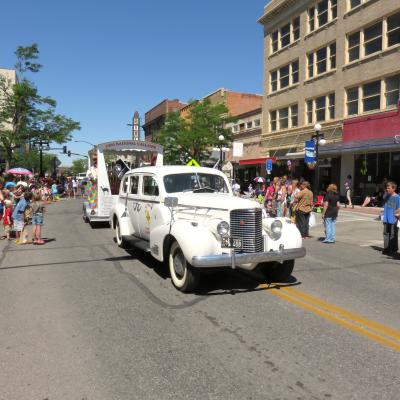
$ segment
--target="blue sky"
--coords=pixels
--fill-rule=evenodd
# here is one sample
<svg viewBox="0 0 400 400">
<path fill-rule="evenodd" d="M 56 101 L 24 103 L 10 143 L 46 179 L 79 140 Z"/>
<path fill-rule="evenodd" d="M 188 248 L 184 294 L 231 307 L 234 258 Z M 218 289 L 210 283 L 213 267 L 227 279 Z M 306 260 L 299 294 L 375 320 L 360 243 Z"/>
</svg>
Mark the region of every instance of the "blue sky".
<svg viewBox="0 0 400 400">
<path fill-rule="evenodd" d="M 2 6 L 2 14 L 7 16 L 0 25 L 0 67 L 12 68 L 14 63 L 14 52 L 17 46 L 38 43 L 40 51 L 40 61 L 44 66 L 41 72 L 32 76 L 42 95 L 52 95 L 58 102 L 58 111 L 82 123 L 82 130 L 74 133 L 74 138 L 96 143 L 117 139 L 130 138 L 130 129 L 127 125 L 131 120 L 134 110 L 138 110 L 141 115 L 165 98 L 177 98 L 183 101 L 201 97 L 221 87 L 237 91 L 262 94 L 263 35 L 262 28 L 256 21 L 262 14 L 267 0 L 205 0 L 198 2 L 191 0 L 152 1 L 118 0 L 113 1 L 77 0 L 60 1 L 50 0 L 24 0 L 16 2 L 5 2 Z M 74 152 L 86 154 L 90 146 L 78 143 L 69 143 L 68 147 Z M 65 165 L 71 162 L 71 158 L 59 156 Z"/>
</svg>

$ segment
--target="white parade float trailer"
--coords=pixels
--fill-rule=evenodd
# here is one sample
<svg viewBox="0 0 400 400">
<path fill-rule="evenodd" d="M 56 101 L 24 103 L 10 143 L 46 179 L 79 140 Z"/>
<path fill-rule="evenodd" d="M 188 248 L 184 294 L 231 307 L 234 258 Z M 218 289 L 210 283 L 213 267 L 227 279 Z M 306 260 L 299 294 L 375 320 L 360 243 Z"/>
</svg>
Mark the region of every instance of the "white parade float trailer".
<svg viewBox="0 0 400 400">
<path fill-rule="evenodd" d="M 110 212 L 118 197 L 120 183 L 125 173 L 134 168 L 150 165 L 157 166 L 163 165 L 163 150 L 162 146 L 149 142 L 134 140 L 119 140 L 99 144 L 93 149 L 89 151 L 89 156 L 86 193 L 87 197 L 83 204 L 83 219 L 93 225 L 97 223 L 106 222 L 110 221 Z"/>
</svg>

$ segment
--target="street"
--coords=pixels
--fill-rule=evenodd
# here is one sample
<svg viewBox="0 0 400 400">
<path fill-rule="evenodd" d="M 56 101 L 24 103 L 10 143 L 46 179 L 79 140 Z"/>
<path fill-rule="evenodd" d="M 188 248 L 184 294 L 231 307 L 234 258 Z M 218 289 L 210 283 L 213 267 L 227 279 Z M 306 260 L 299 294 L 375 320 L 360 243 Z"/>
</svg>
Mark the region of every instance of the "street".
<svg viewBox="0 0 400 400">
<path fill-rule="evenodd" d="M 279 284 L 265 282 L 261 276 L 236 270 L 206 276 L 196 294 L 182 294 L 172 286 L 166 267 L 142 251 L 118 249 L 111 229 L 104 227 L 93 229 L 82 221 L 81 200 L 64 200 L 47 207 L 44 233 L 47 243 L 43 246 L 19 246 L 3 241 L 0 262 L 1 345 L 0 400 L 229 399 L 366 399 L 393 400 L 399 398 L 400 342 L 400 260 L 383 256 L 379 250 L 382 245 L 382 224 L 371 215 L 343 210 L 339 215 L 336 244 L 323 244 L 317 239 L 324 234 L 321 223 L 311 230 L 312 238 L 306 240 L 307 256 L 297 262 L 290 282 Z"/>
</svg>

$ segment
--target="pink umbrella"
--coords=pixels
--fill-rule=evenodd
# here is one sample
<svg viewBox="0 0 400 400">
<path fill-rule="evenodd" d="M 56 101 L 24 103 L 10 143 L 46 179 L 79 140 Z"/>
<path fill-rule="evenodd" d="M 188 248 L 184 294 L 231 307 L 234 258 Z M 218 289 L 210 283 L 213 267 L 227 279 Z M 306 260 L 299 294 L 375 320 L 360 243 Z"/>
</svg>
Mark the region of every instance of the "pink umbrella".
<svg viewBox="0 0 400 400">
<path fill-rule="evenodd" d="M 18 175 L 33 175 L 32 172 L 24 168 L 16 167 L 17 168 L 8 169 L 10 170 L 6 171 L 7 174 Z"/>
<path fill-rule="evenodd" d="M 256 177 L 254 180 L 254 182 L 260 183 L 264 183 L 266 182 L 265 178 L 261 177 Z"/>
</svg>

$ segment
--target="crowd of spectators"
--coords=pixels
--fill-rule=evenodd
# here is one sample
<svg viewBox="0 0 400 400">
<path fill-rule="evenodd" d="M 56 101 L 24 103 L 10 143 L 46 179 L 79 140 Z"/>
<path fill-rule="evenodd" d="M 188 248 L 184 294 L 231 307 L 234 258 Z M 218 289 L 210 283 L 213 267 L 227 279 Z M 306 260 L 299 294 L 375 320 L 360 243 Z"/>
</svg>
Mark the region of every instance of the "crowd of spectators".
<svg viewBox="0 0 400 400">
<path fill-rule="evenodd" d="M 45 206 L 51 202 L 56 202 L 60 200 L 60 197 L 71 198 L 77 198 L 82 194 L 79 189 L 81 185 L 75 177 L 63 177 L 56 179 L 48 177 L 33 177 L 9 175 L 0 177 L 0 214 L 2 221 L 4 232 L 0 239 L 5 240 L 15 240 L 15 244 L 27 244 L 42 245 L 46 242 L 42 239 L 42 228 L 44 224 Z"/>
</svg>

